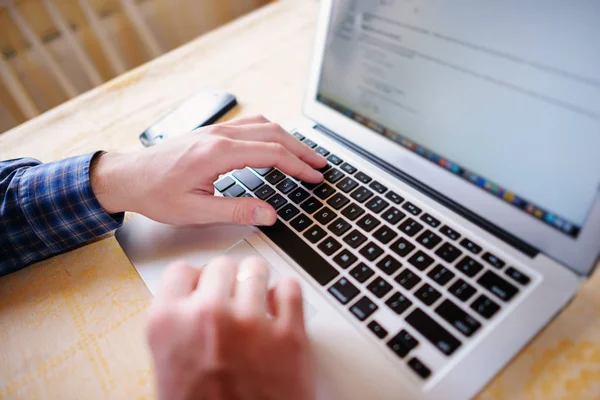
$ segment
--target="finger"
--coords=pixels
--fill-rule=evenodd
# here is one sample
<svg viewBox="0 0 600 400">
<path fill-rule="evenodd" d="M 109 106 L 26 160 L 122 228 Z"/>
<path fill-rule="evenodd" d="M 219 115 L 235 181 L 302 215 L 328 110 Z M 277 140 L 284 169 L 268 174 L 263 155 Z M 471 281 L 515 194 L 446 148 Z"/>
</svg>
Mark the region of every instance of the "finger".
<svg viewBox="0 0 600 400">
<path fill-rule="evenodd" d="M 237 272 L 237 265 L 230 257 L 219 257 L 204 267 L 201 278 L 198 283 L 196 290 L 193 294 L 194 300 L 198 302 L 221 303 L 230 299 L 234 291 Z"/>
<path fill-rule="evenodd" d="M 290 152 L 286 147 L 278 143 L 271 143 L 225 139 L 221 139 L 208 149 L 220 155 L 215 158 L 214 166 L 215 164 L 216 173 L 221 174 L 237 169 L 241 169 L 247 167 L 259 168 L 276 167 L 285 173 L 307 182 L 314 183 L 320 183 L 323 179 L 322 174 Z"/>
<path fill-rule="evenodd" d="M 268 119 L 261 115 L 255 115 L 251 116 L 245 117 L 223 122 L 213 126 L 225 126 L 223 125 L 232 126 L 237 126 L 251 124 L 261 124 L 270 122 Z"/>
<path fill-rule="evenodd" d="M 163 274 L 160 286 L 157 292 L 156 298 L 168 300 L 173 300 L 190 295 L 195 289 L 201 274 L 201 270 L 190 265 L 182 260 L 169 265 Z"/>
<path fill-rule="evenodd" d="M 244 225 L 269 226 L 273 225 L 277 219 L 277 215 L 275 209 L 264 201 L 252 198 L 242 198 L 216 197 L 199 195 L 192 197 L 193 202 L 185 207 L 187 213 L 188 223 L 197 224 L 226 223 Z"/>
<path fill-rule="evenodd" d="M 273 123 L 268 123 L 252 124 L 248 124 L 229 126 L 221 130 L 216 134 L 238 140 L 278 143 L 285 147 L 293 154 L 310 165 L 315 168 L 322 168 L 327 164 L 327 160 L 284 130 L 280 125 Z"/>
<path fill-rule="evenodd" d="M 287 328 L 298 329 L 304 329 L 304 314 L 302 296 L 300 285 L 296 281 L 289 279 L 284 279 L 277 284 L 274 293 L 274 300 L 277 318 L 278 323 Z"/>
<path fill-rule="evenodd" d="M 250 257 L 245 259 L 239 264 L 238 271 L 235 295 L 235 304 L 236 310 L 240 315 L 265 316 L 267 311 L 267 295 L 269 275 L 269 269 L 265 262 L 261 258 L 255 257 Z"/>
</svg>

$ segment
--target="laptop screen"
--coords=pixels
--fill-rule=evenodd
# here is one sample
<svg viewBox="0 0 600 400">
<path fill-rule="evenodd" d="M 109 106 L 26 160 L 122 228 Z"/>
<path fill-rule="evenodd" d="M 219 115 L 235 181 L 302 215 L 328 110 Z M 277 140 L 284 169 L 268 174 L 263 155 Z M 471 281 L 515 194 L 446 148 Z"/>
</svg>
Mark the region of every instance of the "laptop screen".
<svg viewBox="0 0 600 400">
<path fill-rule="evenodd" d="M 593 0 L 453 0 L 336 0 L 328 35 L 317 100 L 484 190 L 565 234 L 576 237 L 584 224 L 600 187 L 600 17 L 600 2 Z"/>
</svg>

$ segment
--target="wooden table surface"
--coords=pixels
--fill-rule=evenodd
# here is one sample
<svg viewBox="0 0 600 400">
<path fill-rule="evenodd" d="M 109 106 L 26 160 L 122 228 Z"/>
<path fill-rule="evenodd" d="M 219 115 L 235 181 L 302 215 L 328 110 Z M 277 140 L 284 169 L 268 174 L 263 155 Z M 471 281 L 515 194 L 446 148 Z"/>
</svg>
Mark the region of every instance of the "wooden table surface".
<svg viewBox="0 0 600 400">
<path fill-rule="evenodd" d="M 30 156 L 46 162 L 99 149 L 116 150 L 141 148 L 137 135 L 176 103 L 207 86 L 233 92 L 241 104 L 229 117 L 260 113 L 278 121 L 299 115 L 310 60 L 318 3 L 305 0 L 287 0 L 270 5 L 108 83 L 0 136 L 0 159 Z M 21 399 L 53 398 L 68 399 L 141 399 L 153 397 L 153 380 L 149 354 L 144 341 L 145 311 L 151 300 L 151 295 L 112 236 L 30 267 L 0 279 L 0 398 Z M 600 399 L 600 274 L 595 274 L 583 287 L 579 295 L 480 395 L 480 399 Z"/>
</svg>

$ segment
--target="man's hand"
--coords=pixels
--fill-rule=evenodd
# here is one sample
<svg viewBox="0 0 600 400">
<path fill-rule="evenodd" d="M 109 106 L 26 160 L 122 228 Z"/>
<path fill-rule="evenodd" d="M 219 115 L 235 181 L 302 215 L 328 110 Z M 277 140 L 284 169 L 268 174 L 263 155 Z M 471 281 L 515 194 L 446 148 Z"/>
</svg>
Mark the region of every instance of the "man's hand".
<svg viewBox="0 0 600 400">
<path fill-rule="evenodd" d="M 261 168 L 275 166 L 285 173 L 311 183 L 319 183 L 322 179 L 322 174 L 315 170 L 326 165 L 326 160 L 286 132 L 281 127 L 259 116 L 207 127 L 148 149 L 129 154 L 109 153 L 102 155 L 92 167 L 91 176 L 93 190 L 102 207 L 109 213 L 128 211 L 137 212 L 157 221 L 173 224 L 235 223 L 241 224 L 270 225 L 276 221 L 276 211 L 264 201 L 251 198 L 224 198 L 214 197 L 213 183 L 221 174 L 246 167 Z"/>
<path fill-rule="evenodd" d="M 268 293 L 268 268 L 261 259 L 254 258 L 246 259 L 238 266 L 230 259 L 221 257 L 200 270 L 180 262 L 169 267 L 162 281 L 162 286 L 151 307 L 148 329 L 148 339 L 153 355 L 160 399 L 179 400 L 195 399 L 216 400 L 227 399 L 310 400 L 315 398 L 315 381 L 312 355 L 304 327 L 301 289 L 295 281 L 283 280 Z"/>
</svg>

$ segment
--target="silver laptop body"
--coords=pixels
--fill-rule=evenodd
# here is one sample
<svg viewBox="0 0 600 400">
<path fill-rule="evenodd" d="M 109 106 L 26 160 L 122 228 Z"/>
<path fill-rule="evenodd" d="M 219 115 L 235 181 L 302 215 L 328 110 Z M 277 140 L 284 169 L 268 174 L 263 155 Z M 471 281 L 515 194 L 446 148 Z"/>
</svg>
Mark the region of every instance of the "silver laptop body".
<svg viewBox="0 0 600 400">
<path fill-rule="evenodd" d="M 303 117 L 285 125 L 298 139 L 330 158 L 325 186 L 311 187 L 273 170 L 250 170 L 232 173 L 234 186 L 216 183 L 222 195 L 251 194 L 277 206 L 280 218 L 274 227 L 171 227 L 137 216 L 117 232 L 117 238 L 151 292 L 155 290 L 165 265 L 182 257 L 200 266 L 224 252 L 238 259 L 254 253 L 270 264 L 273 282 L 287 275 L 300 280 L 305 296 L 307 325 L 318 361 L 320 399 L 464 399 L 471 398 L 571 300 L 580 284 L 592 271 L 600 249 L 600 53 L 596 49 L 600 36 L 600 3 L 587 1 L 529 0 L 514 2 L 478 1 L 322 0 L 314 57 Z"/>
</svg>

